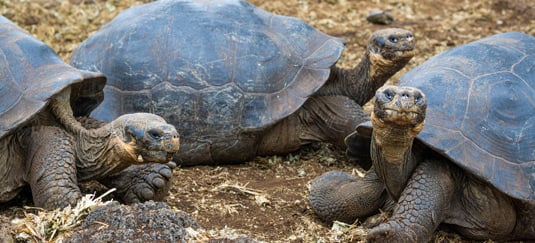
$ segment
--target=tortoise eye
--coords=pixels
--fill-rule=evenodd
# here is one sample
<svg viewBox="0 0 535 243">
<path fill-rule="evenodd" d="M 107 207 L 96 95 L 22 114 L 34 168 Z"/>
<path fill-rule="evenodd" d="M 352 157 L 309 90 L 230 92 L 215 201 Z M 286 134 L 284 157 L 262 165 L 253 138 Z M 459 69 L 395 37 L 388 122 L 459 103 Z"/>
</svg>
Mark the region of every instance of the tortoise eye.
<svg viewBox="0 0 535 243">
<path fill-rule="evenodd" d="M 163 135 L 163 131 L 162 131 L 158 129 L 152 129 L 148 131 L 149 136 L 155 139 L 160 139 Z"/>
<path fill-rule="evenodd" d="M 420 94 L 418 93 L 414 95 L 414 99 L 416 104 L 421 105 L 423 102 L 423 96 Z"/>
<path fill-rule="evenodd" d="M 394 42 L 392 43 L 397 43 L 398 42 L 398 38 L 394 36 L 390 36 L 389 39 L 389 41 Z"/>
<path fill-rule="evenodd" d="M 384 47 L 385 45 L 385 39 L 382 37 L 378 37 L 374 39 L 375 44 L 380 47 Z"/>
<path fill-rule="evenodd" d="M 390 101 L 391 100 L 393 99 L 393 95 L 392 95 L 390 90 L 388 90 L 384 92 L 384 95 L 386 99 Z"/>
</svg>

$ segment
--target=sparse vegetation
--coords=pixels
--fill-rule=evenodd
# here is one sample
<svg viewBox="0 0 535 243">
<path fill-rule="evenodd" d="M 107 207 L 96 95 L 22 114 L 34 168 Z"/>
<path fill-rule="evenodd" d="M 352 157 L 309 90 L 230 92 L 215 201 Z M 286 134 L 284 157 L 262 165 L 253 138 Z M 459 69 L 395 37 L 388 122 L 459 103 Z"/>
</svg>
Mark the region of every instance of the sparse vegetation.
<svg viewBox="0 0 535 243">
<path fill-rule="evenodd" d="M 62 209 L 57 209 L 52 211 L 48 211 L 38 208 L 25 206 L 24 218 L 18 218 L 13 220 L 14 227 L 13 228 L 16 240 L 22 242 L 52 242 L 61 237 L 62 234 L 80 225 L 91 210 L 98 206 L 107 204 L 111 201 L 102 201 L 103 197 L 114 191 L 116 189 L 112 189 L 98 197 L 95 197 L 95 194 L 88 194 L 81 199 L 74 207 L 69 206 Z"/>
</svg>

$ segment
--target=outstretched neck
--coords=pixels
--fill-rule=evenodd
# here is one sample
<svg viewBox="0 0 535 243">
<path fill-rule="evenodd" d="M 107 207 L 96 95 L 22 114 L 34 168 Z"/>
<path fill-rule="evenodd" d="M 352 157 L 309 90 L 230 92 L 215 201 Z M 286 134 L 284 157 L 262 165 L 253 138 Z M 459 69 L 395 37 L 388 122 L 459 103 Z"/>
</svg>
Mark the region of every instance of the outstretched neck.
<svg viewBox="0 0 535 243">
<path fill-rule="evenodd" d="M 413 144 L 416 134 L 412 136 L 411 131 L 407 131 L 411 128 L 388 126 L 382 127 L 378 130 L 374 124 L 374 131 L 372 132 L 371 155 L 376 174 L 384 182 L 388 192 L 394 199 L 398 199 L 410 176 L 417 165 L 419 160 L 417 155 L 412 152 Z"/>
<path fill-rule="evenodd" d="M 77 161 L 78 159 L 77 168 L 78 180 L 82 181 L 90 179 L 97 179 L 119 171 L 135 163 L 135 157 L 131 151 L 125 151 L 124 148 L 129 146 L 117 146 L 118 144 L 123 143 L 121 139 L 122 135 L 119 129 L 113 128 L 113 123 L 109 123 L 97 129 L 86 129 L 75 119 L 69 102 L 70 90 L 67 89 L 52 99 L 50 104 L 51 110 L 56 118 L 74 138 L 75 150 Z"/>
<path fill-rule="evenodd" d="M 333 66 L 329 77 L 325 84 L 315 95 L 321 96 L 340 95 L 349 97 L 362 107 L 368 100 L 372 98 L 376 90 L 379 86 L 370 81 L 369 73 L 370 63 L 369 57 L 366 53 L 359 63 L 356 67 L 350 69 Z"/>
<path fill-rule="evenodd" d="M 124 148 L 129 146 L 119 146 L 119 144 L 123 143 L 121 139 L 122 135 L 117 133 L 112 124 L 107 124 L 101 128 L 85 130 L 84 132 L 79 133 L 79 137 L 75 142 L 76 157 L 80 161 L 77 165 L 77 169 L 78 179 L 82 181 L 90 179 L 98 179 L 103 178 L 120 171 L 135 163 L 134 152 L 125 151 Z"/>
<path fill-rule="evenodd" d="M 358 65 L 350 69 L 333 66 L 329 77 L 326 84 L 315 94 L 320 96 L 335 95 L 341 95 L 349 97 L 361 106 L 368 102 L 375 94 L 376 90 L 380 87 L 384 85 L 386 81 L 407 64 L 410 58 L 407 58 L 393 61 L 382 58 L 379 54 L 372 53 L 367 50 Z"/>
</svg>

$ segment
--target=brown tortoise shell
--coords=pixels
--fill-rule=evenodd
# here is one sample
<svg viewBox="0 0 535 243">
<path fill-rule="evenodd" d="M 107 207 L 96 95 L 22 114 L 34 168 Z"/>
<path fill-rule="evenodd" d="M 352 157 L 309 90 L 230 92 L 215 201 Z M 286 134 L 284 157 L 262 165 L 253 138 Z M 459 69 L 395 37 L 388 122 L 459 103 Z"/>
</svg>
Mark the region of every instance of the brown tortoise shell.
<svg viewBox="0 0 535 243">
<path fill-rule="evenodd" d="M 49 99 L 67 87 L 71 86 L 71 99 L 74 115 L 78 116 L 86 115 L 103 100 L 103 89 L 106 81 L 102 74 L 98 73 L 79 70 L 63 62 L 51 48 L 28 33 L 4 17 L 0 16 L 0 138 L 2 138 L 32 118 L 48 104 Z"/>
<path fill-rule="evenodd" d="M 432 58 L 403 76 L 398 85 L 418 87 L 426 94 L 428 104 L 425 129 L 417 136 L 419 140 L 450 159 L 458 165 L 512 197 L 531 201 L 535 201 L 535 38 L 522 33 L 512 32 L 492 36 L 454 48 Z"/>
</svg>

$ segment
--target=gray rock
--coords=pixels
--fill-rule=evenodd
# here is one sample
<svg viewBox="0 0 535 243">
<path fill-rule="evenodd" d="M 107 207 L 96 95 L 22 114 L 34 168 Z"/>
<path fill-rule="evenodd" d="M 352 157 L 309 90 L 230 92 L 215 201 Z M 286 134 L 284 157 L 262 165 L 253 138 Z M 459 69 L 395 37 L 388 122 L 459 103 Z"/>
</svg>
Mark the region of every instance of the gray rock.
<svg viewBox="0 0 535 243">
<path fill-rule="evenodd" d="M 370 22 L 374 24 L 387 25 L 391 24 L 394 20 L 394 19 L 393 15 L 389 12 L 387 12 L 380 10 L 375 10 L 368 15 L 366 19 Z"/>
<path fill-rule="evenodd" d="M 193 218 L 183 211 L 177 211 L 172 209 L 166 204 L 162 202 L 157 202 L 150 201 L 143 203 L 138 203 L 131 205 L 125 205 L 114 202 L 98 207 L 91 212 L 89 214 L 80 227 L 76 228 L 65 237 L 63 242 L 168 242 L 185 242 L 186 233 L 185 229 L 189 227 L 196 229 L 200 227 Z"/>
</svg>

